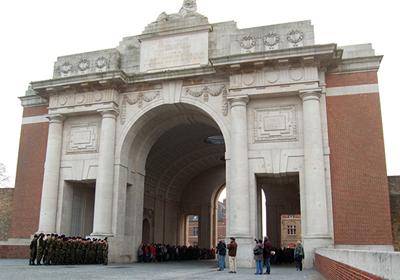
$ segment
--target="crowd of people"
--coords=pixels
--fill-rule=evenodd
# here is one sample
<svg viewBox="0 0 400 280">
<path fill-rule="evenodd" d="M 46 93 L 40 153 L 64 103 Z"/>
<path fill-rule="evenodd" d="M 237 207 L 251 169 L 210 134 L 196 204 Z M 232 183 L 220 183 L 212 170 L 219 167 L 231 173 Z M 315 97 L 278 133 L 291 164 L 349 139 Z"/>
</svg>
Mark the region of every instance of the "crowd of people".
<svg viewBox="0 0 400 280">
<path fill-rule="evenodd" d="M 67 237 L 64 235 L 39 233 L 41 234 L 35 234 L 30 244 L 30 254 L 29 265 L 61 265 L 84 264 L 108 264 L 108 243 L 107 238 L 101 239 L 93 239 L 78 237 Z M 174 261 L 216 259 L 217 256 L 218 264 L 218 270 L 223 271 L 226 267 L 225 262 L 226 256 L 228 253 L 229 265 L 229 273 L 236 273 L 236 255 L 238 246 L 235 240 L 232 236 L 228 245 L 226 245 L 224 240 L 219 241 L 216 250 L 201 248 L 197 246 L 182 246 L 159 244 L 141 244 L 138 249 L 138 262 L 145 262 L 143 263 Z M 256 270 L 255 274 L 263 274 L 263 267 L 265 266 L 266 270 L 264 274 L 270 274 L 271 268 L 271 263 L 296 263 L 296 269 L 301 271 L 304 257 L 304 248 L 299 240 L 294 249 L 289 248 L 279 249 L 274 248 L 266 236 L 263 241 L 255 239 L 255 246 L 253 250 L 254 259 L 256 264 Z"/>
<path fill-rule="evenodd" d="M 177 261 L 188 260 L 213 259 L 215 259 L 215 249 L 210 249 L 200 248 L 197 246 L 177 246 L 173 245 L 157 244 L 152 243 L 150 244 L 141 244 L 138 249 L 138 262 L 146 262 L 144 263 L 153 262 Z"/>
<path fill-rule="evenodd" d="M 264 265 L 266 269 L 264 274 L 271 274 L 271 262 L 278 263 L 291 263 L 296 262 L 296 268 L 298 271 L 302 271 L 302 262 L 304 258 L 304 250 L 301 241 L 297 241 L 295 249 L 286 248 L 280 249 L 274 249 L 267 236 L 262 240 L 255 239 L 255 246 L 253 249 L 253 253 L 256 266 L 255 274 L 263 274 L 263 269 Z M 226 255 L 228 252 L 229 264 L 229 273 L 236 273 L 236 254 L 238 246 L 233 237 L 231 237 L 229 245 L 226 245 L 224 240 L 220 240 L 216 248 L 216 251 L 218 263 L 218 271 L 224 271 L 226 266 L 225 263 Z"/>
<path fill-rule="evenodd" d="M 302 271 L 302 262 L 304 258 L 304 250 L 301 241 L 297 241 L 295 249 L 289 248 L 281 248 L 277 249 L 273 248 L 271 243 L 267 237 L 265 237 L 264 241 L 260 240 L 255 240 L 256 244 L 253 250 L 254 258 L 256 265 L 256 270 L 255 274 L 263 274 L 263 266 L 264 264 L 266 268 L 266 272 L 264 274 L 270 274 L 271 266 L 271 262 L 278 264 L 285 263 L 293 263 L 293 260 L 296 264 L 296 271 Z"/>
<path fill-rule="evenodd" d="M 103 239 L 93 239 L 78 237 L 67 237 L 64 235 L 39 233 L 41 234 L 35 234 L 30 244 L 30 254 L 29 265 L 61 265 L 84 264 L 108 264 L 108 245 L 107 238 Z"/>
</svg>

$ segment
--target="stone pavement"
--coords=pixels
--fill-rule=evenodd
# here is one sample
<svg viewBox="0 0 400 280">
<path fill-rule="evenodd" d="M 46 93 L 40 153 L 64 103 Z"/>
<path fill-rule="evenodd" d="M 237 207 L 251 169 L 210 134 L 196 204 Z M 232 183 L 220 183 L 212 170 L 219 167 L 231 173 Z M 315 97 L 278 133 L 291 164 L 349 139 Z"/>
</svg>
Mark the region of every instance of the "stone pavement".
<svg viewBox="0 0 400 280">
<path fill-rule="evenodd" d="M 28 266 L 28 260 L 12 260 L 0 259 L 0 279 L 9 280 L 20 279 L 24 280 L 37 279 L 43 280 L 52 279 L 56 280 L 83 279 L 87 280 L 94 279 L 98 280 L 105 279 L 116 279 L 120 280 L 129 279 L 136 279 L 147 280 L 160 279 L 164 280 L 171 279 L 177 280 L 186 279 L 194 280 L 207 279 L 219 280 L 222 279 L 238 279 L 242 280 L 259 279 L 267 279 L 276 280 L 280 279 L 291 280 L 307 279 L 312 280 L 320 280 L 324 279 L 319 273 L 314 270 L 307 270 L 297 273 L 294 267 L 274 266 L 272 268 L 271 275 L 254 275 L 254 269 L 239 269 L 237 274 L 231 274 L 226 271 L 222 272 L 216 271 L 215 261 L 201 261 L 173 262 L 163 263 L 118 265 L 114 264 L 109 266 L 97 265 L 48 266 Z"/>
</svg>

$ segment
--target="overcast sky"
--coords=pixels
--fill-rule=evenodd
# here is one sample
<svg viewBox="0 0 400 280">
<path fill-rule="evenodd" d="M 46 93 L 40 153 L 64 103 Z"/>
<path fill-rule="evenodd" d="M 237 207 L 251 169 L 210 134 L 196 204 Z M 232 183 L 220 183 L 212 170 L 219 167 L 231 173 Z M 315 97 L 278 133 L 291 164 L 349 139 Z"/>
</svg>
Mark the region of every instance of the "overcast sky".
<svg viewBox="0 0 400 280">
<path fill-rule="evenodd" d="M 0 114 L 1 130 L 0 161 L 6 165 L 10 177 L 10 187 L 14 185 L 22 110 L 18 97 L 23 95 L 30 81 L 44 80 L 52 77 L 53 64 L 58 56 L 116 47 L 123 37 L 140 34 L 148 23 L 153 22 L 161 12 L 173 13 L 179 11 L 183 0 L 148 0 L 144 1 L 122 0 L 105 1 L 101 0 L 33 1 L 10 0 L 0 2 L 0 17 L 1 55 L 0 68 L 1 90 Z M 279 0 L 275 1 L 259 0 L 234 1 L 230 0 L 197 0 L 198 11 L 209 18 L 210 23 L 233 20 L 237 22 L 239 28 L 243 28 L 310 19 L 315 27 L 315 40 L 317 44 L 334 43 L 345 45 L 364 43 L 372 43 L 376 53 L 384 56 L 379 73 L 380 89 L 388 175 L 400 175 L 399 157 L 400 153 L 400 135 L 399 131 L 400 113 L 400 94 L 397 86 L 399 58 L 399 11 L 395 6 L 396 1 L 291 1 Z"/>
</svg>

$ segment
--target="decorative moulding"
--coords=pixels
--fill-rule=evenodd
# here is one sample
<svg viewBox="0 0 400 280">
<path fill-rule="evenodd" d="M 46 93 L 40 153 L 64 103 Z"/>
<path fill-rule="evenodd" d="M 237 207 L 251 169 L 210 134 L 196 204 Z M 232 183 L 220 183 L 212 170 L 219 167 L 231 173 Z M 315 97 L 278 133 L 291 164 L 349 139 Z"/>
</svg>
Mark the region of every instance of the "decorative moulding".
<svg viewBox="0 0 400 280">
<path fill-rule="evenodd" d="M 137 105 L 140 110 L 143 107 L 144 103 L 149 103 L 153 101 L 154 100 L 159 99 L 161 95 L 159 91 L 147 91 L 149 92 L 144 92 L 128 93 L 123 95 L 122 100 L 120 112 L 120 116 L 121 124 L 125 123 L 126 119 L 127 111 L 126 113 L 127 104 L 132 105 Z"/>
<path fill-rule="evenodd" d="M 220 84 L 216 84 L 218 85 L 205 85 L 188 87 L 184 88 L 184 92 L 186 96 L 189 95 L 196 98 L 203 97 L 203 102 L 208 102 L 209 98 L 209 96 L 218 97 L 216 96 L 222 95 L 222 102 L 221 109 L 224 116 L 228 115 L 228 109 L 227 90 L 226 85 Z"/>
</svg>

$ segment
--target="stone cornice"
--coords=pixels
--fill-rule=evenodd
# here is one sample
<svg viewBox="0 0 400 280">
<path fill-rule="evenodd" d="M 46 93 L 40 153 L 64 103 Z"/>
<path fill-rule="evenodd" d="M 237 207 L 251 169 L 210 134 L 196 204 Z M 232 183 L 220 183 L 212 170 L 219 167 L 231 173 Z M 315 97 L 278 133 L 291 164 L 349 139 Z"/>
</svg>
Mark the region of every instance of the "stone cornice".
<svg viewBox="0 0 400 280">
<path fill-rule="evenodd" d="M 22 107 L 24 107 L 43 106 L 48 105 L 48 100 L 37 95 L 27 95 L 29 96 L 25 96 L 17 97 L 20 99 Z"/>
<path fill-rule="evenodd" d="M 317 45 L 286 49 L 265 51 L 263 52 L 258 52 L 232 55 L 228 56 L 216 57 L 210 59 L 214 67 L 219 67 L 236 65 L 249 64 L 260 62 L 270 62 L 283 60 L 287 61 L 291 59 L 298 59 L 303 58 L 307 59 L 311 57 L 316 61 L 320 63 L 330 62 L 329 63 L 335 62 L 341 58 L 342 51 L 338 49 L 336 44 L 328 44 L 324 45 Z"/>
<path fill-rule="evenodd" d="M 39 96 L 46 97 L 53 92 L 57 91 L 57 92 L 61 91 L 70 90 L 74 87 L 79 87 L 83 89 L 84 92 L 88 88 L 102 88 L 100 89 L 109 88 L 118 88 L 123 85 L 127 83 L 127 78 L 126 74 L 122 71 L 110 71 L 103 73 L 93 73 L 84 75 L 58 78 L 40 81 L 33 82 L 31 83 L 32 87 Z"/>
<path fill-rule="evenodd" d="M 50 94 L 56 92 L 70 91 L 72 89 L 79 89 L 76 91 L 86 91 L 94 89 L 99 89 L 112 88 L 117 89 L 122 88 L 130 84 L 134 84 L 144 82 L 160 81 L 170 79 L 180 79 L 188 77 L 202 76 L 215 74 L 216 70 L 210 66 L 203 66 L 205 67 L 172 70 L 148 73 L 141 73 L 129 76 L 122 71 L 113 71 L 102 73 L 98 73 L 52 79 L 40 81 L 32 82 L 32 87 L 38 96 L 46 97 Z"/>
<path fill-rule="evenodd" d="M 378 71 L 380 64 L 382 60 L 383 56 L 379 55 L 381 56 L 374 56 L 362 57 L 346 59 L 341 60 L 338 64 L 333 67 L 328 68 L 328 73 L 340 73 L 349 72 L 372 71 Z"/>
</svg>

